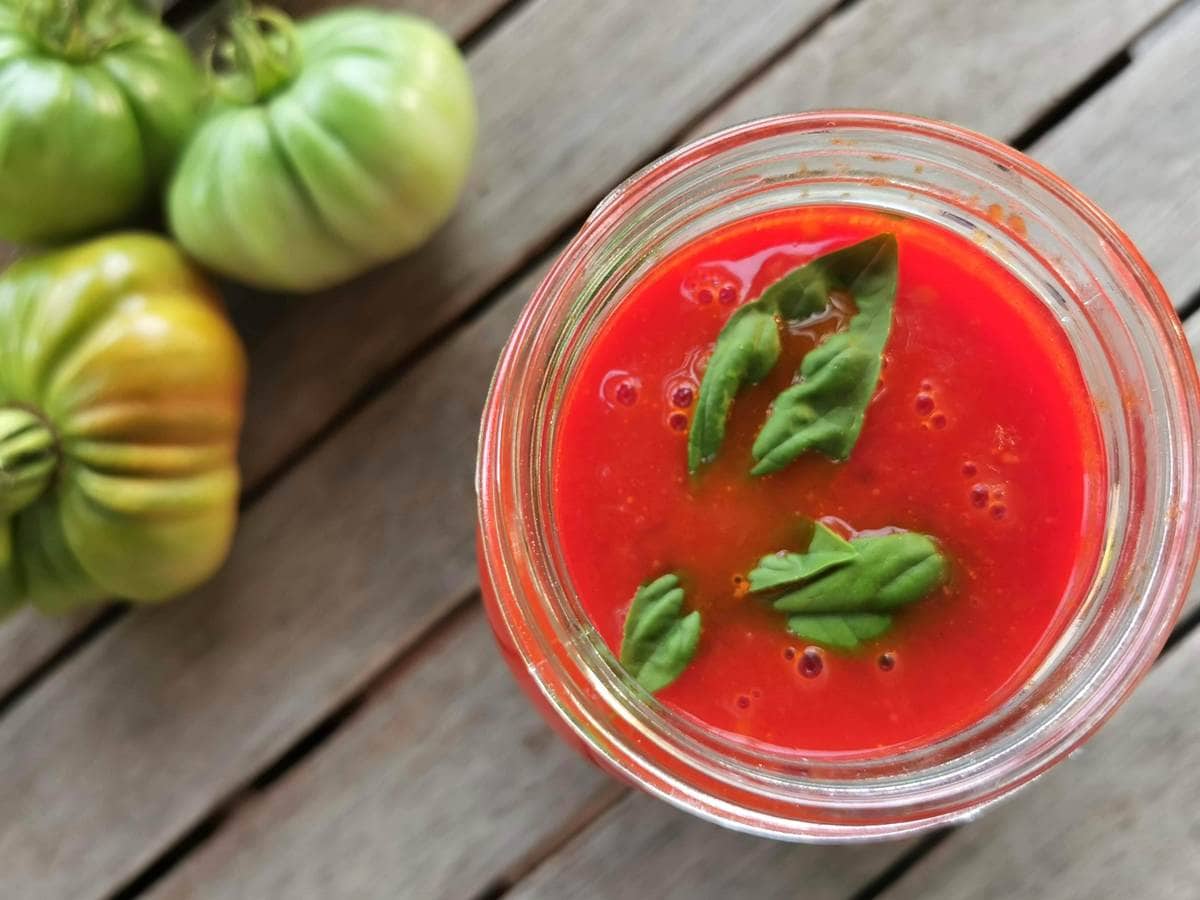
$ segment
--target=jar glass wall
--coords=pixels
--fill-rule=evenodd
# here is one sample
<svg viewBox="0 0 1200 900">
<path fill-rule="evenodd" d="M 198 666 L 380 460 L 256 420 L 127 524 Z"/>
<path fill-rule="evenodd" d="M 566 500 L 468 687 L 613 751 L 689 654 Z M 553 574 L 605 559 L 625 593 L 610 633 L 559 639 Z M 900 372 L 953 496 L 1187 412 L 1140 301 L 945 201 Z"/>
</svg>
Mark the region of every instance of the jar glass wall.
<svg viewBox="0 0 1200 900">
<path fill-rule="evenodd" d="M 1153 662 L 1177 616 L 1197 560 L 1200 409 L 1196 369 L 1168 298 L 1130 241 L 1093 203 L 1026 156 L 985 137 L 942 123 L 880 113 L 834 111 L 773 118 L 733 128 L 680 149 L 632 177 L 604 200 L 557 261 L 525 310 L 500 360 L 484 416 L 477 473 L 481 578 L 489 614 L 508 663 L 551 721 L 593 760 L 631 783 L 705 818 L 757 834 L 801 840 L 863 840 L 902 835 L 966 818 L 1030 780 L 1079 745 L 1111 714 Z M 721 225 L 769 210 L 828 204 L 865 206 L 934 222 L 974 241 L 1025 283 L 1057 319 L 1074 350 L 1097 412 L 1105 460 L 1103 510 L 1097 510 L 1099 562 L 1080 566 L 1070 590 L 1080 597 L 1071 620 L 1023 688 L 980 721 L 948 737 L 882 754 L 799 754 L 746 745 L 679 715 L 636 688 L 586 618 L 568 576 L 554 529 L 551 464 L 558 420 L 570 380 L 590 342 L 630 289 L 659 259 Z"/>
</svg>

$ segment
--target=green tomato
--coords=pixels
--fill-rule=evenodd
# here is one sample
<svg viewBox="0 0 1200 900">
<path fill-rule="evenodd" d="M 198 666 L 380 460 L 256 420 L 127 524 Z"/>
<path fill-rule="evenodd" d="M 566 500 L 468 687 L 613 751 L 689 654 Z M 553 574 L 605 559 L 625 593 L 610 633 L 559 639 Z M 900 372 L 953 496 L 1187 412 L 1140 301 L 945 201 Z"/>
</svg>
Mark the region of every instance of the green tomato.
<svg viewBox="0 0 1200 900">
<path fill-rule="evenodd" d="M 252 19 L 234 19 L 227 55 L 239 72 L 218 82 L 225 96 L 189 142 L 169 186 L 167 206 L 171 231 L 191 254 L 220 273 L 259 287 L 295 291 L 316 291 L 418 247 L 449 216 L 465 183 L 476 132 L 476 111 L 468 70 L 454 43 L 430 22 L 408 15 L 365 10 L 337 11 L 294 26 L 280 13 L 262 10 Z"/>
<path fill-rule="evenodd" d="M 64 611 L 100 599 L 162 600 L 206 579 L 225 558 L 236 522 L 239 482 L 236 456 L 244 399 L 246 357 L 216 295 L 174 245 L 158 236 L 122 233 L 19 261 L 0 277 L 0 614 L 26 603 L 47 611 Z"/>
<path fill-rule="evenodd" d="M 140 210 L 167 176 L 177 154 L 197 122 L 204 84 L 183 42 L 158 21 L 130 7 L 91 7 L 91 14 L 78 11 L 85 3 L 0 0 L 0 237 L 19 242 L 53 242 L 119 223 Z"/>
</svg>

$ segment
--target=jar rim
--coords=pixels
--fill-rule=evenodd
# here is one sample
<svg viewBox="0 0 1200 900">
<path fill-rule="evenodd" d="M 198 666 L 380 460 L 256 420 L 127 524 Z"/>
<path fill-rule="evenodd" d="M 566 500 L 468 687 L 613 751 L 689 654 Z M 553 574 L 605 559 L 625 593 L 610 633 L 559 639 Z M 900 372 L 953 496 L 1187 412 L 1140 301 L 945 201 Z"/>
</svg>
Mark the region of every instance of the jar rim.
<svg viewBox="0 0 1200 900">
<path fill-rule="evenodd" d="M 1177 317 L 1164 290 L 1133 243 L 1096 204 L 1038 162 L 993 139 L 948 123 L 878 111 L 831 110 L 772 117 L 738 125 L 685 145 L 631 176 L 605 197 L 558 258 L 523 312 L 499 362 L 484 413 L 477 469 L 481 571 L 517 658 L 557 715 L 601 764 L 642 788 L 704 818 L 754 834 L 813 841 L 862 840 L 911 834 L 973 815 L 1047 769 L 1082 743 L 1112 714 L 1152 664 L 1181 608 L 1200 550 L 1188 537 L 1200 523 L 1194 496 L 1200 473 L 1195 447 L 1200 430 L 1200 379 Z M 561 629 L 550 593 L 561 588 L 566 574 L 538 531 L 537 491 L 525 470 L 531 448 L 544 446 L 546 425 L 526 403 L 543 401 L 562 342 L 551 325 L 577 297 L 584 261 L 621 236 L 642 208 L 697 170 L 754 147 L 795 138 L 827 135 L 830 142 L 867 133 L 907 141 L 931 153 L 960 154 L 969 164 L 1041 196 L 1102 250 L 1101 259 L 1126 308 L 1113 325 L 1129 330 L 1138 351 L 1149 356 L 1144 375 L 1168 402 L 1159 421 L 1163 471 L 1150 501 L 1171 507 L 1141 512 L 1164 520 L 1156 533 L 1163 541 L 1148 578 L 1112 582 L 1110 595 L 1135 582 L 1142 594 L 1125 598 L 1123 608 L 1138 606 L 1110 657 L 1092 667 L 1089 681 L 1077 684 L 1056 718 L 1029 719 L 1001 753 L 971 759 L 929 755 L 942 744 L 921 746 L 914 757 L 892 756 L 885 761 L 902 775 L 874 776 L 864 759 L 850 754 L 844 766 L 830 756 L 774 754 L 732 746 L 717 735 L 671 733 L 671 712 L 652 700 L 631 701 L 627 676 L 595 647 L 594 637 Z M 949 739 L 975 739 L 998 723 L 986 719 Z"/>
</svg>

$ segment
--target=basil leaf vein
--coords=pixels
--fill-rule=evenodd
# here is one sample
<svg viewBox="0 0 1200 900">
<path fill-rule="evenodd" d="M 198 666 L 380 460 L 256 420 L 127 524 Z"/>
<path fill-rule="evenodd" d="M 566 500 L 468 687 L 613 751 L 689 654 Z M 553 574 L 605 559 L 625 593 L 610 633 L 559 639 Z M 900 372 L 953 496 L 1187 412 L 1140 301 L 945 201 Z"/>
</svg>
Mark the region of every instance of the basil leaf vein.
<svg viewBox="0 0 1200 900">
<path fill-rule="evenodd" d="M 855 538 L 850 544 L 857 552 L 854 560 L 826 572 L 778 598 L 773 604 L 777 610 L 792 613 L 821 613 L 886 612 L 919 600 L 944 583 L 948 577 L 948 563 L 931 537 L 913 532 Z"/>
<path fill-rule="evenodd" d="M 810 579 L 828 570 L 853 560 L 858 553 L 852 544 L 839 536 L 819 521 L 815 527 L 808 551 L 804 553 L 780 553 L 764 556 L 749 574 L 749 586 L 751 593 L 783 587 Z"/>
<path fill-rule="evenodd" d="M 888 631 L 892 623 L 892 616 L 878 613 L 860 613 L 836 614 L 798 614 L 788 618 L 788 630 L 799 637 L 839 649 L 851 650 L 856 648 L 864 641 L 881 636 Z"/>
<path fill-rule="evenodd" d="M 948 561 L 932 538 L 912 531 L 860 537 L 848 542 L 819 521 L 815 526 L 808 550 L 802 553 L 778 553 L 763 557 L 749 575 L 751 592 L 777 591 L 774 608 L 789 615 L 787 628 L 795 635 L 839 649 L 854 649 L 864 641 L 883 635 L 892 627 L 894 610 L 922 599 L 949 579 Z"/>
<path fill-rule="evenodd" d="M 840 261 L 837 272 L 847 279 L 845 286 L 855 299 L 857 310 L 846 330 L 830 336 L 804 358 L 800 368 L 800 381 L 777 396 L 769 415 L 751 450 L 756 463 L 751 474 L 761 475 L 780 470 L 805 452 L 816 451 L 836 460 L 846 460 L 857 441 L 865 419 L 866 410 L 877 388 L 885 346 L 890 334 L 897 282 L 898 262 L 896 243 L 893 235 L 883 235 L 847 249 L 848 259 Z"/>
</svg>

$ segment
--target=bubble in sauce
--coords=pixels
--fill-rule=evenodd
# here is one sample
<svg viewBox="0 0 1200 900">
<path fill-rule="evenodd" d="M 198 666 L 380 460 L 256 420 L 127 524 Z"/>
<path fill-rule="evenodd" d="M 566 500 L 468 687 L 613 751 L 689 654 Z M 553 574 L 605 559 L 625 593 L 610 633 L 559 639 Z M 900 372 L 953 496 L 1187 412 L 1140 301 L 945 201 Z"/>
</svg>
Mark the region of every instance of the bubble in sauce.
<svg viewBox="0 0 1200 900">
<path fill-rule="evenodd" d="M 820 650 L 814 647 L 808 647 L 804 652 L 798 665 L 798 669 L 801 675 L 807 678 L 814 678 L 820 675 L 823 669 L 823 656 Z"/>
</svg>

